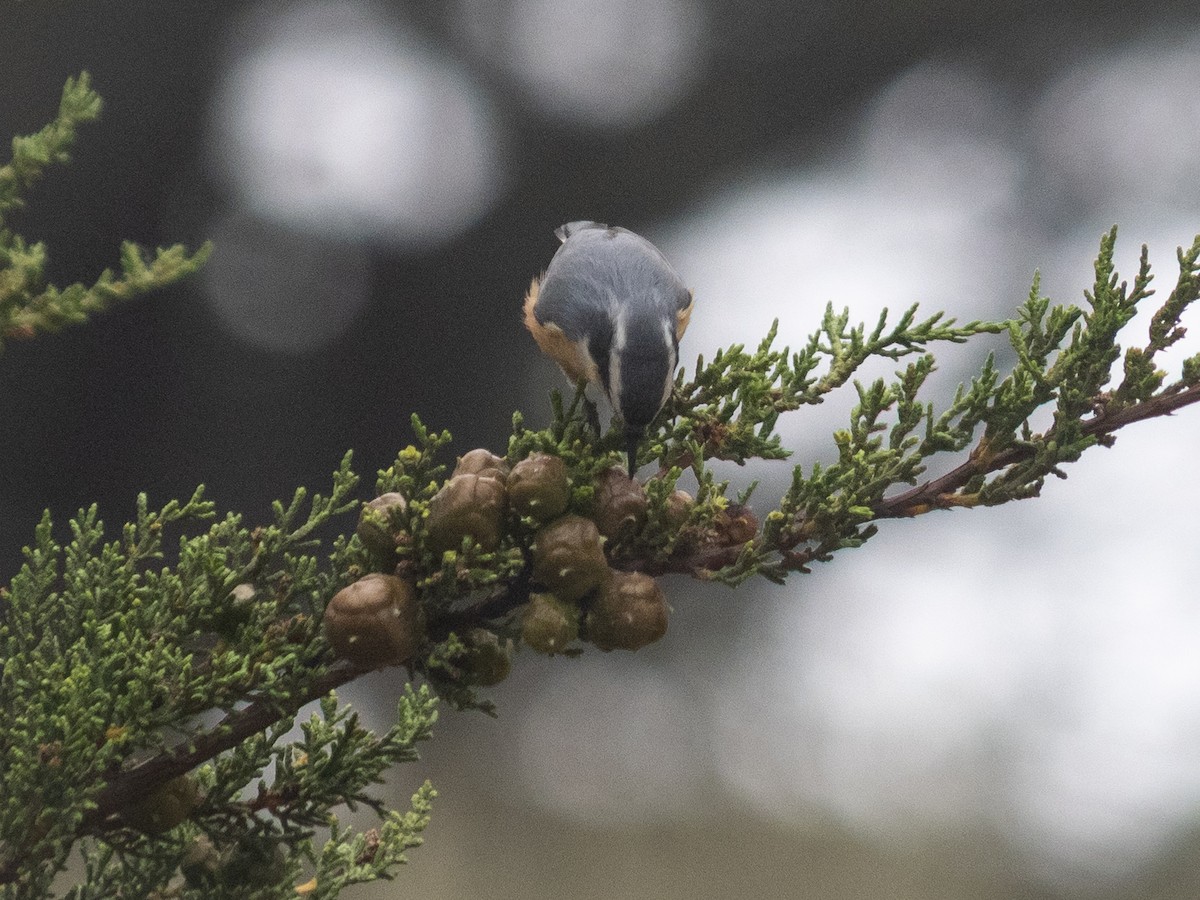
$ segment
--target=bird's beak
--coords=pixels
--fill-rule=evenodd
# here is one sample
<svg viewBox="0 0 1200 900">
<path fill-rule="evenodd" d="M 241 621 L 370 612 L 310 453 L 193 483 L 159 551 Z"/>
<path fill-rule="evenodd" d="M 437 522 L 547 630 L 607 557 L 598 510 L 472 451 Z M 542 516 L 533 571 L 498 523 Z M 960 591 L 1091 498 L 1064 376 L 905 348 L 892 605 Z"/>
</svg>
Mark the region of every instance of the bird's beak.
<svg viewBox="0 0 1200 900">
<path fill-rule="evenodd" d="M 628 473 L 631 480 L 634 478 L 637 470 L 637 457 L 639 445 L 645 433 L 639 431 L 626 430 L 626 447 L 628 458 Z"/>
</svg>

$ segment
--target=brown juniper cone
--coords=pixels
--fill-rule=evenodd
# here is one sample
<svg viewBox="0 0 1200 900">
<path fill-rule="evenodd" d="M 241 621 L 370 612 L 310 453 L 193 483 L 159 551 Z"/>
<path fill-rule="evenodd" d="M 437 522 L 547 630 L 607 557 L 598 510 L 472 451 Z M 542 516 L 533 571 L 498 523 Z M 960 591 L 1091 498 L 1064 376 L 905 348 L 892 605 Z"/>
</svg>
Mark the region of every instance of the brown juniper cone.
<svg viewBox="0 0 1200 900">
<path fill-rule="evenodd" d="M 246 834 L 221 854 L 220 879 L 227 884 L 234 884 L 256 888 L 273 884 L 283 878 L 287 871 L 287 856 L 280 842 L 272 837 Z"/>
<path fill-rule="evenodd" d="M 349 660 L 361 669 L 371 669 L 406 662 L 416 654 L 422 635 L 422 617 L 414 586 L 409 582 L 393 576 L 375 573 L 367 575 L 339 591 L 332 599 L 325 610 L 323 625 L 326 636 L 338 656 Z"/>
<path fill-rule="evenodd" d="M 741 545 L 751 540 L 757 535 L 759 524 L 756 516 L 748 506 L 736 503 L 730 503 L 727 508 L 719 513 L 714 522 L 714 527 L 722 543 L 726 545 Z"/>
<path fill-rule="evenodd" d="M 612 467 L 600 473 L 596 483 L 594 519 L 601 534 L 610 540 L 629 535 L 641 528 L 646 522 L 648 502 L 642 485 L 636 479 L 631 479 L 625 470 L 619 467 Z"/>
<path fill-rule="evenodd" d="M 664 524 L 674 537 L 673 552 L 679 554 L 687 553 L 696 549 L 703 540 L 711 534 L 706 527 L 698 523 L 689 526 L 688 522 L 697 503 L 689 492 L 682 490 L 676 490 L 666 498 L 663 512 Z"/>
<path fill-rule="evenodd" d="M 218 607 L 211 622 L 214 633 L 224 640 L 235 640 L 239 628 L 249 623 L 254 615 L 257 592 L 253 585 L 248 583 L 240 583 L 232 589 L 225 603 Z"/>
<path fill-rule="evenodd" d="M 137 803 L 122 810 L 121 819 L 128 826 L 148 834 L 161 834 L 174 828 L 187 819 L 200 803 L 201 797 L 198 786 L 190 776 L 182 775 L 167 781 L 140 799 Z"/>
<path fill-rule="evenodd" d="M 695 499 L 686 491 L 677 488 L 667 499 L 665 506 L 665 521 L 670 528 L 677 530 L 683 527 L 687 522 L 692 510 L 695 506 Z"/>
<path fill-rule="evenodd" d="M 663 591 L 654 578 L 640 572 L 614 572 L 612 576 L 600 589 L 590 607 L 586 618 L 587 639 L 600 649 L 606 651 L 617 649 L 635 650 L 660 639 L 667 631 L 668 608 Z"/>
<path fill-rule="evenodd" d="M 471 683 L 486 686 L 498 684 L 507 678 L 511 671 L 512 641 L 506 639 L 502 645 L 496 633 L 483 628 L 473 628 L 466 634 L 465 641 L 468 651 L 463 666 Z"/>
<path fill-rule="evenodd" d="M 459 458 L 452 476 L 471 474 L 492 477 L 498 480 L 502 483 L 506 482 L 510 472 L 510 468 L 505 458 L 496 455 L 484 448 L 476 448 Z"/>
<path fill-rule="evenodd" d="M 180 871 L 186 884 L 191 887 L 211 887 L 211 883 L 219 874 L 221 857 L 214 844 L 204 833 L 196 836 L 186 850 L 180 864 Z"/>
<path fill-rule="evenodd" d="M 609 570 L 603 549 L 603 540 L 594 521 L 576 515 L 566 515 L 543 527 L 536 535 L 532 547 L 532 572 L 534 580 L 553 592 L 559 599 L 570 602 L 578 600 L 595 588 L 608 576 Z"/>
<path fill-rule="evenodd" d="M 563 601 L 551 593 L 533 593 L 521 616 L 521 635 L 523 642 L 538 652 L 550 655 L 563 652 L 566 647 L 578 638 L 580 613 L 576 604 Z"/>
<path fill-rule="evenodd" d="M 568 507 L 570 496 L 570 483 L 566 466 L 562 459 L 553 455 L 537 452 L 518 462 L 512 469 L 507 482 L 508 499 L 511 509 L 518 515 L 531 516 L 542 522 L 547 522 L 564 513 Z"/>
<path fill-rule="evenodd" d="M 429 547 L 436 553 L 459 549 L 464 538 L 469 536 L 485 551 L 495 550 L 499 546 L 502 536 L 507 503 L 504 483 L 497 477 L 486 474 L 465 473 L 451 477 L 430 501 L 426 523 Z"/>
<path fill-rule="evenodd" d="M 382 555 L 394 552 L 397 546 L 391 518 L 393 511 L 404 511 L 407 507 L 407 501 L 401 493 L 390 492 L 381 495 L 366 503 L 361 511 L 356 533 L 364 545 L 371 551 Z"/>
</svg>

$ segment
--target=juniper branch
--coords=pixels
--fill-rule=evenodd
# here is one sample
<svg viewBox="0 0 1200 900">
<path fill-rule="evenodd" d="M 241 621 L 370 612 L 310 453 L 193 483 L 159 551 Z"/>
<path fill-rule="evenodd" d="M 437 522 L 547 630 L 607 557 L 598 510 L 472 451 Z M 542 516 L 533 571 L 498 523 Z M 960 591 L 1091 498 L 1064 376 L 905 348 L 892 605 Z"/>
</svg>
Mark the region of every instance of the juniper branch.
<svg viewBox="0 0 1200 900">
<path fill-rule="evenodd" d="M 150 253 L 133 242 L 123 242 L 120 253 L 120 274 L 105 268 L 91 285 L 77 283 L 61 288 L 46 282 L 45 271 L 50 259 L 45 243 L 31 243 L 8 227 L 7 216 L 25 206 L 25 196 L 50 165 L 68 162 L 79 126 L 98 119 L 102 106 L 100 98 L 91 88 L 90 77 L 85 71 L 76 79 L 66 80 L 55 120 L 34 135 L 13 138 L 11 161 L 0 167 L 0 350 L 5 339 L 29 339 L 43 332 L 55 331 L 66 325 L 80 323 L 114 305 L 171 284 L 197 271 L 211 254 L 212 244 L 208 242 L 192 253 L 179 244 Z"/>
<path fill-rule="evenodd" d="M 997 453 L 988 453 L 985 445 L 981 443 L 966 461 L 938 478 L 877 502 L 873 507 L 874 519 L 911 517 L 936 509 L 977 506 L 977 495 L 961 493 L 964 487 L 981 477 L 999 471 L 1034 456 L 1036 448 L 1027 444 L 1012 445 Z M 1136 422 L 1169 415 L 1200 400 L 1200 383 L 1186 386 L 1181 385 L 1168 392 L 1150 398 L 1139 403 L 1104 412 L 1086 421 L 1081 428 L 1085 437 L 1108 438 L 1121 428 Z M 1054 438 L 1051 430 L 1046 438 Z"/>
<path fill-rule="evenodd" d="M 244 742 L 248 737 L 262 732 L 281 721 L 290 720 L 300 708 L 364 674 L 350 665 L 343 663 L 330 669 L 286 701 L 275 697 L 261 699 L 227 715 L 214 727 L 136 765 L 115 774 L 104 786 L 98 795 L 93 809 L 84 820 L 81 833 L 93 833 L 114 826 L 111 818 L 134 802 L 153 793 L 155 789 Z M 16 865 L 0 869 L 0 883 L 6 883 L 15 877 Z"/>
</svg>

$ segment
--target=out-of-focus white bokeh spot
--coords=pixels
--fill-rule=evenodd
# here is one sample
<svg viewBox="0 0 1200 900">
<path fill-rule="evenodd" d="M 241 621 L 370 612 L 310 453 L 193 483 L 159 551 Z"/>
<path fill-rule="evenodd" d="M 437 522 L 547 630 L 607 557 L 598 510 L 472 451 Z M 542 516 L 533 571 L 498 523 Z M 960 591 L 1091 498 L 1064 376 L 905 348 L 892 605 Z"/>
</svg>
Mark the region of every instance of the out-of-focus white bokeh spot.
<svg viewBox="0 0 1200 900">
<path fill-rule="evenodd" d="M 460 0 L 459 10 L 464 33 L 473 49 L 508 74 L 537 105 L 550 115 L 596 127 L 628 127 L 650 120 L 671 107 L 703 71 L 706 54 L 703 5 L 692 0 L 661 0 L 649 3 L 638 0 Z"/>
<path fill-rule="evenodd" d="M 1026 291 L 1030 273 L 1022 268 L 1021 250 L 1029 238 L 1015 222 L 1016 204 L 1022 173 L 1022 157 L 995 122 L 1009 115 L 1004 97 L 970 70 L 924 65 L 901 77 L 867 108 L 859 147 L 848 148 L 839 167 L 822 171 L 763 176 L 726 190 L 668 233 L 660 245 L 696 295 L 696 308 L 680 354 L 686 364 L 734 341 L 757 345 L 774 318 L 780 319 L 779 344 L 798 347 L 818 328 L 825 305 L 850 308 L 853 322 L 873 327 L 885 306 L 894 322 L 902 311 L 919 302 L 923 317 L 942 310 L 959 319 L 1006 317 Z M 825 409 L 785 415 L 779 425 L 786 445 L 798 448 L 815 436 L 828 444 Z M 948 363 L 956 356 L 951 348 L 929 384 L 953 387 L 966 374 Z M 890 363 L 866 371 L 869 378 L 890 374 L 898 365 Z M 846 420 L 839 406 L 837 428 Z"/>
<path fill-rule="evenodd" d="M 902 841 L 914 833 L 966 827 L 999 829 L 1049 881 L 1104 879 L 1134 872 L 1192 820 L 1200 800 L 1200 773 L 1192 763 L 1200 731 L 1200 661 L 1193 640 L 1200 623 L 1195 591 L 1200 563 L 1185 537 L 1198 491 L 1178 483 L 1164 499 L 1165 480 L 1187 468 L 1200 422 L 1154 422 L 1072 468 L 1069 483 L 1048 485 L 1045 499 L 984 512 L 935 514 L 916 522 L 889 524 L 863 555 L 848 554 L 809 580 L 802 598 L 773 600 L 773 616 L 748 627 L 739 658 L 750 664 L 721 694 L 712 717 L 721 730 L 719 766 L 732 788 L 768 815 L 796 821 L 825 812 L 886 841 Z"/>
<path fill-rule="evenodd" d="M 712 719 L 718 724 L 719 770 L 733 788 L 768 815 L 798 822 L 810 816 L 832 813 L 851 826 L 887 839 L 907 829 L 953 828 L 975 823 L 987 805 L 992 755 L 1005 749 L 987 746 L 989 741 L 1004 740 L 1006 721 L 1021 690 L 1021 657 L 1011 650 L 1040 624 L 1035 609 L 1004 593 L 997 579 L 991 592 L 978 585 L 980 572 L 999 567 L 1002 546 L 948 516 L 942 520 L 886 529 L 859 559 L 852 553 L 807 580 L 803 597 L 781 597 L 750 627 L 740 646 L 749 665 L 718 694 Z"/>
<path fill-rule="evenodd" d="M 962 65 L 926 62 L 915 66 L 900 75 L 867 106 L 861 125 L 861 157 L 868 174 L 888 184 L 890 197 L 907 195 L 917 200 L 916 212 L 943 207 L 981 220 L 1009 213 L 1024 174 L 1025 158 L 1014 141 L 1014 115 L 1010 99 L 1001 88 L 976 69 Z"/>
<path fill-rule="evenodd" d="M 703 767 L 696 765 L 697 750 L 707 738 L 707 723 L 696 715 L 697 704 L 684 685 L 622 653 L 617 656 L 581 660 L 557 671 L 522 722 L 519 738 L 507 764 L 520 777 L 534 802 L 561 816 L 592 824 L 644 821 L 679 815 L 686 808 Z"/>
<path fill-rule="evenodd" d="M 329 239 L 240 216 L 230 216 L 210 224 L 209 232 L 220 249 L 201 272 L 205 300 L 226 327 L 243 341 L 271 352 L 301 353 L 317 350 L 343 333 L 369 299 L 371 282 L 369 255 L 359 243 Z"/>
<path fill-rule="evenodd" d="M 1193 639 L 1200 630 L 1200 561 L 1191 536 L 1200 490 L 1190 472 L 1200 434 L 1198 411 L 1190 408 L 1174 418 L 1143 423 L 1121 432 L 1113 449 L 1090 452 L 1058 489 L 1050 488 L 1042 517 L 1050 543 L 1040 552 L 1040 562 L 1011 587 L 1031 591 L 1056 617 L 1055 639 L 1030 661 L 1042 686 L 1034 715 L 1022 722 L 1023 752 L 1013 776 L 1014 822 L 1008 832 L 1049 877 L 1060 876 L 1065 865 L 1093 873 L 1118 875 L 1129 871 L 1169 845 L 1173 834 L 1192 825 L 1200 804 L 1200 770 L 1195 765 L 1195 749 L 1200 740 L 1200 658 Z"/>
<path fill-rule="evenodd" d="M 1170 44 L 1157 35 L 1153 45 L 1134 45 L 1114 56 L 1089 54 L 1087 63 L 1069 70 L 1045 93 L 1030 127 L 1050 180 L 1065 180 L 1079 195 L 1120 220 L 1130 205 L 1152 204 L 1160 211 L 1183 207 L 1194 212 L 1200 201 L 1200 180 L 1196 177 L 1200 130 L 1200 36 L 1193 32 Z"/>
<path fill-rule="evenodd" d="M 366 3 L 317 1 L 269 8 L 246 20 L 234 36 L 237 46 L 213 101 L 210 129 L 213 166 L 234 194 L 235 202 L 258 216 L 296 228 L 415 247 L 437 245 L 466 229 L 488 209 L 500 191 L 501 168 L 494 122 L 484 93 L 455 62 L 402 28 L 385 8 Z"/>
<path fill-rule="evenodd" d="M 989 315 L 1003 307 L 1005 279 L 1000 278 L 1019 237 L 1010 222 L 1020 183 L 1023 158 L 991 122 L 1008 114 L 1003 96 L 973 73 L 926 65 L 902 76 L 867 107 L 860 146 L 848 148 L 836 168 L 747 179 L 710 201 L 698 214 L 679 223 L 661 246 L 698 295 L 687 345 L 707 352 L 732 340 L 757 341 L 773 318 L 779 317 L 784 340 L 798 341 L 814 328 L 826 303 L 850 307 L 858 319 L 872 320 L 884 306 L 898 311 L 918 302 L 929 312 L 950 308 L 958 318 Z M 960 114 L 964 108 L 976 111 L 970 118 Z"/>
</svg>

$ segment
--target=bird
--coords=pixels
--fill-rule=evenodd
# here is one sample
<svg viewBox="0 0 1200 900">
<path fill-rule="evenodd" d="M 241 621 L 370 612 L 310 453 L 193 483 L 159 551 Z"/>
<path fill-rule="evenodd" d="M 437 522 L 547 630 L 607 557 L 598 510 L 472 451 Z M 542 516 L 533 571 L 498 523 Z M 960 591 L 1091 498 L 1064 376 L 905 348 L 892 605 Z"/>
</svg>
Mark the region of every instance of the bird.
<svg viewBox="0 0 1200 900">
<path fill-rule="evenodd" d="M 599 386 L 623 424 L 629 476 L 635 478 L 638 448 L 647 428 L 671 395 L 678 358 L 678 347 L 690 321 L 695 297 L 659 249 L 645 238 L 627 229 L 591 221 L 572 221 L 554 231 L 561 243 L 542 276 L 533 279 L 524 301 L 524 321 L 540 349 L 556 362 L 577 387 L 589 382 Z"/>
</svg>

